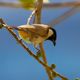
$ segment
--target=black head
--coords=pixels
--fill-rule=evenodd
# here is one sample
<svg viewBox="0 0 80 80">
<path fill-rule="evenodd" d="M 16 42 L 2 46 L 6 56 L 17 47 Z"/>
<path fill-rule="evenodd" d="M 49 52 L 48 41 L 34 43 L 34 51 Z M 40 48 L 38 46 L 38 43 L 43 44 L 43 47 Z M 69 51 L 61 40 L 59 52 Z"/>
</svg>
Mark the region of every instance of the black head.
<svg viewBox="0 0 80 80">
<path fill-rule="evenodd" d="M 52 35 L 46 40 L 49 40 L 53 42 L 54 46 L 56 45 L 56 41 L 57 35 L 56 30 L 52 28 L 49 28 L 53 31 L 53 35 Z"/>
</svg>

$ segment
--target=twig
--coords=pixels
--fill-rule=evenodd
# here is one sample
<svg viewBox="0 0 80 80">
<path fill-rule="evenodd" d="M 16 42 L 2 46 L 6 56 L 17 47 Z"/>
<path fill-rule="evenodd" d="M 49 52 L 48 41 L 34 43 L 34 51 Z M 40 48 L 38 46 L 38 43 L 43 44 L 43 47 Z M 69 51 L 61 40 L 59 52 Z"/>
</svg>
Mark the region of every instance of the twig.
<svg viewBox="0 0 80 80">
<path fill-rule="evenodd" d="M 76 1 L 74 2 L 70 2 L 58 3 L 45 3 L 43 4 L 43 8 L 59 8 L 72 7 L 76 5 L 78 5 L 79 8 L 80 6 L 80 2 Z M 13 8 L 21 8 L 22 6 L 22 4 L 16 3 L 10 3 L 0 2 L 0 6 Z M 27 4 L 26 6 L 26 4 L 23 6 L 29 7 L 33 7 L 33 4 Z M 35 4 L 34 3 L 34 5 L 35 5 Z"/>
<path fill-rule="evenodd" d="M 43 0 L 38 0 L 36 5 L 37 11 L 35 14 L 35 23 L 40 24 L 41 22 L 41 11 L 43 3 Z M 40 46 L 40 50 L 42 55 L 43 62 L 47 65 L 47 61 L 45 52 L 43 47 L 43 43 L 40 43 L 39 46 Z M 53 80 L 53 78 L 50 70 L 46 67 L 45 69 L 49 78 L 49 80 Z"/>
<path fill-rule="evenodd" d="M 40 43 L 40 48 L 42 56 L 42 58 L 46 65 L 48 65 L 47 58 L 46 60 L 46 55 L 43 47 L 43 43 Z M 49 77 L 49 80 L 53 80 L 54 77 L 53 77 L 51 73 L 52 71 L 51 72 L 47 66 L 46 68 L 45 68 L 47 73 Z"/>
<path fill-rule="evenodd" d="M 33 58 L 34 58 L 41 64 L 46 67 L 46 64 L 44 63 L 35 55 L 34 55 L 33 51 L 32 53 L 30 49 L 29 51 L 29 48 L 18 38 L 16 34 L 12 29 L 12 28 L 9 27 L 11 26 L 7 26 L 3 20 L 0 18 L 0 22 L 1 24 L 5 24 L 6 26 L 7 27 L 5 27 L 16 40 L 25 50 L 29 53 L 29 55 L 33 56 Z M 47 65 L 47 67 L 48 67 L 48 66 Z"/>
<path fill-rule="evenodd" d="M 30 22 L 34 14 L 36 13 L 37 9 L 34 9 L 29 17 L 27 21 L 27 24 L 30 24 Z"/>
<path fill-rule="evenodd" d="M 48 25 L 53 26 L 57 25 L 58 24 L 64 20 L 68 18 L 74 14 L 80 11 L 80 9 L 77 5 L 75 6 L 66 12 L 62 14 L 62 15 L 48 23 Z"/>
<path fill-rule="evenodd" d="M 43 66 L 46 68 L 47 68 L 52 72 L 56 74 L 57 74 L 57 76 L 63 79 L 67 79 L 66 80 L 68 79 L 58 73 L 54 71 L 53 70 L 53 69 L 43 62 L 35 55 L 33 54 L 35 53 L 31 52 L 31 50 L 18 38 L 15 32 L 11 29 L 9 28 L 12 26 L 7 26 L 3 20 L 0 18 L 0 22 L 3 26 L 4 23 L 6 25 L 5 29 L 6 28 L 9 32 L 16 40 L 28 53 L 30 55 L 35 59 Z"/>
<path fill-rule="evenodd" d="M 79 8 L 80 6 L 80 2 L 79 1 L 75 1 L 73 2 L 64 2 L 60 3 L 62 2 L 58 3 L 47 3 L 43 4 L 43 8 L 63 8 L 67 7 L 67 8 L 76 6 L 76 4 Z"/>
</svg>

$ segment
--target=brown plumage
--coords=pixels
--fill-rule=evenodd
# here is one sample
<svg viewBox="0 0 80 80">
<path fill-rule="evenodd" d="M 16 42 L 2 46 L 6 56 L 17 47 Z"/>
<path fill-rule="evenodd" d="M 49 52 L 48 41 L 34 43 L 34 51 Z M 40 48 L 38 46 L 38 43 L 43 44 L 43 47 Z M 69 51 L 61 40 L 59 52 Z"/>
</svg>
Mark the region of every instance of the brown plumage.
<svg viewBox="0 0 80 80">
<path fill-rule="evenodd" d="M 46 40 L 49 40 L 49 38 L 52 39 L 51 36 L 56 34 L 55 33 L 54 31 L 50 26 L 42 24 L 34 24 L 30 25 L 22 25 L 18 27 L 20 29 L 24 31 L 18 31 L 20 38 L 21 38 L 28 43 L 33 43 L 34 45 L 35 46 L 36 46 L 40 43 Z M 53 40 L 55 40 L 54 38 Z"/>
</svg>

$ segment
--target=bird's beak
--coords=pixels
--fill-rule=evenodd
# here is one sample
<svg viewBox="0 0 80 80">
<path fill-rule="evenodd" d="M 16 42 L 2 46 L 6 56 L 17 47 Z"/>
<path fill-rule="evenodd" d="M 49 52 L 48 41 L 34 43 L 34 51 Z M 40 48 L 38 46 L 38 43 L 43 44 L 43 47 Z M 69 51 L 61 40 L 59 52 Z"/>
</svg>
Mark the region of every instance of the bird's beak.
<svg viewBox="0 0 80 80">
<path fill-rule="evenodd" d="M 54 47 L 56 44 L 56 42 L 54 40 L 53 43 Z"/>
</svg>

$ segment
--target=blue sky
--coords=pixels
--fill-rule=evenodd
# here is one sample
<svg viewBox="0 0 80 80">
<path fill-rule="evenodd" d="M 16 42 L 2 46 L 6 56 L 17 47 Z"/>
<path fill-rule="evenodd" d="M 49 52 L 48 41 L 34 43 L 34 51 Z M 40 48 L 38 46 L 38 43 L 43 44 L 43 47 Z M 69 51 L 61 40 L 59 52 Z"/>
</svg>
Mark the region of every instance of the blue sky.
<svg viewBox="0 0 80 80">
<path fill-rule="evenodd" d="M 80 77 L 80 65 L 79 61 L 80 57 L 80 12 L 79 12 L 74 15 L 70 17 L 64 21 L 63 21 L 59 24 L 54 27 L 56 29 L 57 33 L 57 43 L 55 47 L 54 48 L 53 44 L 49 41 L 44 42 L 44 46 L 46 53 L 47 59 L 49 63 L 50 64 L 54 63 L 57 66 L 55 70 L 63 75 L 64 75 L 70 79 L 68 80 L 73 80 L 77 77 Z M 0 80 L 28 80 L 26 79 L 33 80 L 48 80 L 44 68 L 34 59 L 26 53 L 26 52 L 15 40 L 5 29 L 1 29 L 3 30 L 0 30 Z M 29 16 L 31 12 L 32 11 L 28 11 L 21 8 L 17 9 L 13 8 L 6 8 L 0 7 L 0 17 L 3 18 L 8 25 L 14 25 L 18 26 L 24 24 L 26 24 L 26 21 Z M 60 15 L 64 12 L 68 10 L 67 8 L 62 8 L 58 9 L 52 9 L 46 10 L 48 9 L 43 10 L 42 15 L 42 23 L 46 24 L 53 19 L 54 19 Z M 32 45 L 27 45 L 32 49 L 30 50 L 34 50 Z M 57 2 L 59 1 L 60 3 L 60 0 L 58 0 L 57 1 Z M 64 1 L 65 0 L 61 0 L 62 1 Z M 56 79 L 59 80 L 61 79 Z"/>
</svg>

